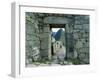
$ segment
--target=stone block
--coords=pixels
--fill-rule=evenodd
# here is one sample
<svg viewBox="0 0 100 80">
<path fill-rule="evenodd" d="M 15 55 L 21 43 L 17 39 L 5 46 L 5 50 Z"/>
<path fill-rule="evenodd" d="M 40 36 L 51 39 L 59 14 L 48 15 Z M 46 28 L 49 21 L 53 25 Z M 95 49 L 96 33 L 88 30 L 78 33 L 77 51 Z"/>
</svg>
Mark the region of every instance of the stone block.
<svg viewBox="0 0 100 80">
<path fill-rule="evenodd" d="M 34 45 L 33 41 L 26 41 L 26 45 L 30 46 Z"/>
<path fill-rule="evenodd" d="M 76 42 L 76 46 L 74 46 L 78 49 L 82 47 L 83 45 L 82 41 L 77 40 L 79 41 Z"/>
<path fill-rule="evenodd" d="M 88 47 L 84 47 L 79 49 L 79 53 L 89 53 L 89 48 Z"/>
<path fill-rule="evenodd" d="M 78 54 L 76 50 L 74 50 L 74 53 L 73 58 L 77 58 L 78 56 Z"/>
<path fill-rule="evenodd" d="M 85 38 L 84 38 L 79 39 L 83 42 L 81 43 L 85 43 Z"/>
<path fill-rule="evenodd" d="M 26 30 L 26 34 L 28 34 L 32 35 L 34 30 L 30 29 L 32 30 Z"/>
<path fill-rule="evenodd" d="M 89 20 L 86 20 L 82 18 L 80 19 L 76 20 L 78 19 L 75 20 L 75 24 L 89 24 Z"/>
<path fill-rule="evenodd" d="M 81 58 L 79 59 L 83 61 L 83 63 L 89 63 L 89 58 L 90 60 L 89 55 L 89 53 L 83 53 L 85 54 L 81 54 L 79 58 Z"/>
<path fill-rule="evenodd" d="M 49 55 L 48 50 L 49 49 L 44 49 L 42 50 L 41 48 L 40 53 L 41 57 L 44 58 L 48 58 L 48 53 Z"/>
<path fill-rule="evenodd" d="M 82 23 L 81 22 L 80 20 L 75 20 L 75 24 L 77 25 Z"/>
<path fill-rule="evenodd" d="M 83 17 L 79 15 L 75 16 L 76 21 L 77 20 L 79 20 Z"/>
<path fill-rule="evenodd" d="M 90 16 L 88 15 L 84 16 L 85 21 L 86 20 L 89 20 Z"/>
<path fill-rule="evenodd" d="M 89 38 L 89 33 L 85 33 L 81 36 L 83 36 L 83 38 Z"/>
<path fill-rule="evenodd" d="M 43 38 L 45 39 L 41 40 L 41 49 L 46 49 L 50 46 L 48 46 L 48 40 L 49 42 L 48 38 Z"/>
<path fill-rule="evenodd" d="M 90 63 L 89 58 L 84 58 L 83 60 L 85 64 L 89 64 Z"/>
<path fill-rule="evenodd" d="M 78 39 L 79 37 L 78 38 L 78 33 L 74 33 L 74 35 L 73 33 L 74 39 Z"/>
<path fill-rule="evenodd" d="M 34 19 L 35 18 L 36 18 L 35 14 L 31 12 L 26 12 L 25 16 L 26 14 L 26 17 L 30 17 Z"/>
<path fill-rule="evenodd" d="M 27 30 L 32 29 L 38 29 L 38 25 L 37 21 L 34 21 L 34 23 L 27 21 L 26 22 L 26 30 L 29 29 Z"/>
<path fill-rule="evenodd" d="M 30 24 L 36 23 L 36 19 L 34 19 L 30 17 L 26 17 L 26 23 L 29 23 L 27 24 L 32 23 Z"/>
<path fill-rule="evenodd" d="M 27 40 L 36 41 L 34 40 L 39 41 L 39 37 L 32 35 L 26 35 L 26 40 Z"/>
<path fill-rule="evenodd" d="M 51 25 L 47 24 L 44 23 L 43 26 L 45 27 L 49 27 Z"/>
<path fill-rule="evenodd" d="M 44 30 L 42 31 L 46 32 L 50 32 L 50 28 L 48 27 L 43 27 Z"/>
<path fill-rule="evenodd" d="M 84 27 L 81 25 L 74 25 L 74 28 L 77 29 L 82 29 Z"/>
<path fill-rule="evenodd" d="M 26 58 L 26 64 L 32 64 L 32 58 Z"/>
<path fill-rule="evenodd" d="M 27 21 L 26 25 L 26 29 L 30 29 L 33 28 L 33 24 L 32 23 Z"/>
<path fill-rule="evenodd" d="M 74 17 L 76 18 L 74 19 L 81 20 L 79 19 L 89 20 L 89 15 L 78 15 Z"/>
<path fill-rule="evenodd" d="M 32 26 L 34 24 L 30 21 L 26 20 L 26 24 L 25 22 L 26 28 L 28 26 Z"/>
<path fill-rule="evenodd" d="M 74 58 L 74 56 L 73 52 L 68 52 L 67 54 L 67 58 Z"/>
<path fill-rule="evenodd" d="M 38 17 L 38 21 L 39 23 L 43 23 L 43 19 L 39 18 Z"/>
<path fill-rule="evenodd" d="M 84 47 L 89 47 L 89 42 L 86 42 L 84 45 Z"/>
<path fill-rule="evenodd" d="M 36 47 L 40 45 L 40 42 L 38 41 L 26 41 L 26 45 L 28 46 L 32 46 Z"/>
<path fill-rule="evenodd" d="M 34 33 L 35 29 L 33 26 L 26 25 L 26 32 L 29 33 Z"/>
<path fill-rule="evenodd" d="M 34 28 L 38 29 L 39 27 L 37 23 L 34 23 L 33 26 Z"/>
<path fill-rule="evenodd" d="M 85 30 L 89 30 L 89 24 L 83 24 L 83 29 Z"/>
<path fill-rule="evenodd" d="M 80 53 L 78 57 L 79 57 L 80 60 L 82 60 L 86 58 L 85 53 Z"/>
<path fill-rule="evenodd" d="M 39 34 L 40 39 L 49 37 L 49 34 L 51 33 L 43 33 Z"/>
<path fill-rule="evenodd" d="M 64 17 L 56 17 L 52 16 L 54 17 L 51 16 L 49 17 L 45 17 L 44 22 L 44 23 L 53 24 L 64 24 L 68 23 L 68 19 Z"/>
</svg>

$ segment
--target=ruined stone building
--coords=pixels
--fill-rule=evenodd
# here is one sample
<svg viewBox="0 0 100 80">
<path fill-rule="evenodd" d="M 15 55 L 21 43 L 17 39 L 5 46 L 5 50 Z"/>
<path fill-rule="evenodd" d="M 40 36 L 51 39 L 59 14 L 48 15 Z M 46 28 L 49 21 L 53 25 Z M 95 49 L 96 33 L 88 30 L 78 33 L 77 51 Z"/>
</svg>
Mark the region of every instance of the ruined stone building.
<svg viewBox="0 0 100 80">
<path fill-rule="evenodd" d="M 80 64 L 89 64 L 89 16 L 87 15 L 79 15 L 63 14 L 46 13 L 38 13 L 26 12 L 26 43 L 26 59 L 31 59 L 31 54 L 33 54 L 32 52 L 32 48 L 37 47 L 38 47 L 38 48 L 40 52 L 40 56 L 42 60 L 51 60 L 52 58 L 51 41 L 51 29 L 54 28 L 58 27 L 59 28 L 64 28 L 65 30 L 65 44 L 64 42 L 66 49 L 66 60 L 73 59 L 71 60 L 76 59 L 78 59 L 80 62 Z M 27 62 L 30 63 L 31 63 L 31 61 Z"/>
</svg>

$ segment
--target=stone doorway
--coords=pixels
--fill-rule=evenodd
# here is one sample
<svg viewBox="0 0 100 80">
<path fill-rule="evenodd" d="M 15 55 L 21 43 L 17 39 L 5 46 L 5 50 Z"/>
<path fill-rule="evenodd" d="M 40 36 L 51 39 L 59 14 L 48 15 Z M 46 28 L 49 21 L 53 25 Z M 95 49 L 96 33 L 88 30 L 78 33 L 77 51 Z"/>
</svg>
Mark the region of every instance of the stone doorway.
<svg viewBox="0 0 100 80">
<path fill-rule="evenodd" d="M 59 60 L 57 59 L 61 60 L 65 60 L 66 56 L 67 56 L 66 51 L 66 46 L 65 33 L 65 24 L 49 24 L 51 33 L 51 43 L 50 41 L 51 45 L 51 58 L 54 60 Z"/>
<path fill-rule="evenodd" d="M 57 48 L 56 49 L 58 48 L 56 47 L 61 48 L 61 46 L 64 46 L 65 48 L 66 44 L 65 41 L 66 43 L 65 38 L 65 25 L 63 24 L 50 24 L 51 38 L 51 56 L 55 55 L 55 50 L 53 49 Z M 60 44 L 56 44 L 58 42 L 60 42 Z M 55 43 L 55 46 L 54 45 Z M 65 51 L 66 51 L 66 50 L 65 49 Z"/>
</svg>

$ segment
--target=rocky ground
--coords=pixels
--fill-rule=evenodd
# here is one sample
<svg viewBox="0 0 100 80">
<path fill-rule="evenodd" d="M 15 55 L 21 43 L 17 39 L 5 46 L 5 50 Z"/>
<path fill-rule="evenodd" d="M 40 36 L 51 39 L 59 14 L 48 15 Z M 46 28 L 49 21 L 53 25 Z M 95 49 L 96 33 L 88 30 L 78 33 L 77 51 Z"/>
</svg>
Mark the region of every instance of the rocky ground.
<svg viewBox="0 0 100 80">
<path fill-rule="evenodd" d="M 27 64 L 26 67 L 31 67 L 44 66 L 56 66 L 69 65 L 73 65 L 73 63 L 71 62 L 64 61 L 64 63 L 57 63 L 59 64 L 52 62 L 44 62 L 46 63 L 35 62 L 32 64 Z"/>
</svg>

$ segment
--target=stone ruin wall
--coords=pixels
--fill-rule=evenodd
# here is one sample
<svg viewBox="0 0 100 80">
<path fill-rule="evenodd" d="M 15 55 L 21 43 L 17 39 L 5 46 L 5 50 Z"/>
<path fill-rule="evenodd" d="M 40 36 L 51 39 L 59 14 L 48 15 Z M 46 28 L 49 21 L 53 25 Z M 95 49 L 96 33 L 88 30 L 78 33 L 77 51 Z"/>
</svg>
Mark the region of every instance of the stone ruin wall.
<svg viewBox="0 0 100 80">
<path fill-rule="evenodd" d="M 67 17 L 69 23 L 66 27 L 65 25 L 66 30 L 66 34 L 67 34 L 65 38 L 66 38 L 66 47 L 67 47 L 66 49 L 70 58 L 77 58 L 83 63 L 89 63 L 89 16 L 74 15 L 76 16 Z M 39 17 L 37 14 L 27 13 L 26 14 L 26 56 L 27 54 L 26 59 L 27 60 L 31 59 L 31 58 L 32 50 L 33 47 L 38 47 L 40 51 L 41 58 L 47 59 L 51 57 L 50 52 L 51 54 L 50 48 L 51 50 L 50 39 L 50 30 L 48 26 L 49 26 L 48 24 L 44 24 L 43 21 L 43 17 Z M 31 60 L 29 61 L 26 63 L 31 63 Z M 48 55 L 49 53 L 49 57 Z M 46 44 L 47 43 L 49 44 Z"/>
<path fill-rule="evenodd" d="M 79 16 L 75 16 L 75 20 L 73 32 L 74 38 L 74 53 L 78 52 L 77 53 L 77 57 L 78 55 L 79 61 L 80 59 L 82 63 L 84 63 L 88 64 L 89 62 L 89 58 L 90 60 L 89 55 L 89 16 L 87 15 L 88 16 L 84 15 L 83 16 L 79 15 L 81 16 L 77 15 Z"/>
<path fill-rule="evenodd" d="M 26 43 L 26 50 L 25 48 L 26 52 L 26 61 L 27 59 L 26 64 L 28 64 L 32 63 L 32 56 L 33 54 L 32 49 L 35 47 L 41 48 L 40 47 L 39 35 L 38 37 L 39 33 L 38 20 L 37 16 L 36 15 L 29 12 L 27 12 L 26 15 L 26 40 L 25 45 Z"/>
</svg>

